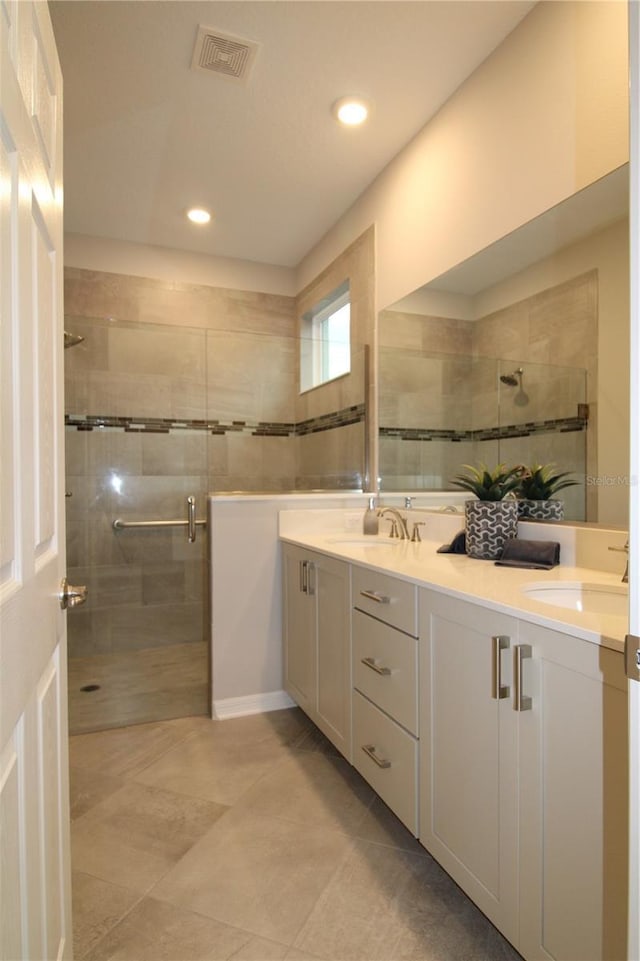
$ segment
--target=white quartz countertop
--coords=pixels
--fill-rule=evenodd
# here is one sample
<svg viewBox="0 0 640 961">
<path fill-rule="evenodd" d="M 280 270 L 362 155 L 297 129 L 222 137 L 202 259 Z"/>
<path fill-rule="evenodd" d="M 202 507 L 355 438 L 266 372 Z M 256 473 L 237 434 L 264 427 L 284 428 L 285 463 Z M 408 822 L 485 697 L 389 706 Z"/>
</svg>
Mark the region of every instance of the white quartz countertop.
<svg viewBox="0 0 640 961">
<path fill-rule="evenodd" d="M 560 566 L 548 571 L 498 567 L 491 561 L 481 561 L 464 555 L 438 554 L 436 549 L 443 543 L 426 540 L 419 543 L 389 539 L 384 536 L 372 537 L 370 545 L 356 535 L 350 538 L 348 532 L 310 531 L 306 532 L 292 531 L 280 534 L 281 540 L 375 570 L 386 572 L 406 581 L 462 599 L 470 600 L 488 608 L 619 651 L 624 650 L 624 637 L 628 630 L 628 616 L 582 612 L 537 601 L 522 592 L 524 587 L 534 585 L 586 583 L 620 588 L 621 575 L 587 568 Z"/>
</svg>

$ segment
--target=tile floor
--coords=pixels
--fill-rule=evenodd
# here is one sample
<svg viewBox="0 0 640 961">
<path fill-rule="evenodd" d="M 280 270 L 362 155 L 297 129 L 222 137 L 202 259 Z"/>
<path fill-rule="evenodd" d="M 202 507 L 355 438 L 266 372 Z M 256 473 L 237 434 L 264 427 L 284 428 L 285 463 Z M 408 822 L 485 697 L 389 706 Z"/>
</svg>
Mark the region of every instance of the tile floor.
<svg viewBox="0 0 640 961">
<path fill-rule="evenodd" d="M 78 735 L 70 738 L 75 959 L 81 961 L 278 961 L 519 961 L 519 956 L 300 711 L 296 709 L 219 722 L 196 717 Z"/>
</svg>

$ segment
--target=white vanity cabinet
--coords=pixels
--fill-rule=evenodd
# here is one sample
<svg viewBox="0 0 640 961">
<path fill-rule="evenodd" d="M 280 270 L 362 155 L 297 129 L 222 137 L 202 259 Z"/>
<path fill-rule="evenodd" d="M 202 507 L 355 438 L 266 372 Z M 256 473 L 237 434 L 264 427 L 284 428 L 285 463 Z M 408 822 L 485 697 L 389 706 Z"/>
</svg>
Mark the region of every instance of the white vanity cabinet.
<svg viewBox="0 0 640 961">
<path fill-rule="evenodd" d="M 417 587 L 392 576 L 354 565 L 352 572 L 353 715 L 353 764 L 385 802 L 414 834 L 418 835 L 418 676 L 417 653 Z"/>
<path fill-rule="evenodd" d="M 523 653 L 521 687 L 526 709 L 516 713 L 519 745 L 519 827 L 520 951 L 526 959 L 562 959 L 568 961 L 617 961 L 626 957 L 628 817 L 627 791 L 628 751 L 627 728 L 627 683 L 624 672 L 623 654 L 521 620 L 517 645 Z"/>
<path fill-rule="evenodd" d="M 423 588 L 420 592 L 420 811 L 421 841 L 528 961 L 615 961 L 625 958 L 627 817 L 626 808 L 626 684 L 621 653 Z"/>
<path fill-rule="evenodd" d="M 291 545 L 283 544 L 285 675 L 285 689 L 296 702 L 347 759 L 351 761 L 351 675 L 350 652 L 350 567 L 345 562 Z"/>
<path fill-rule="evenodd" d="M 518 620 L 424 589 L 420 591 L 420 720 L 421 738 L 420 761 L 420 841 L 512 943 L 518 945 L 518 860 L 517 727 L 511 696 L 512 681 L 510 656 L 517 636 Z"/>
</svg>

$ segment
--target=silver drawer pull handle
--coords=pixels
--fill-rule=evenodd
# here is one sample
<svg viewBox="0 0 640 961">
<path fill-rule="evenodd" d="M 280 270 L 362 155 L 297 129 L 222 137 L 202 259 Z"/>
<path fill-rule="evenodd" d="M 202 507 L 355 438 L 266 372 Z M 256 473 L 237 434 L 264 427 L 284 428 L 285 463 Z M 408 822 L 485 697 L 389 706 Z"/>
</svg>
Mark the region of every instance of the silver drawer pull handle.
<svg viewBox="0 0 640 961">
<path fill-rule="evenodd" d="M 501 665 L 501 652 L 510 648 L 510 637 L 503 635 L 497 635 L 491 637 L 492 647 L 492 664 L 491 697 L 494 699 L 504 699 L 509 697 L 510 691 L 509 687 L 502 684 Z"/>
<path fill-rule="evenodd" d="M 391 599 L 387 596 L 382 595 L 374 591 L 362 590 L 364 591 L 360 591 L 361 596 L 365 597 L 374 601 L 378 603 L 385 604 L 389 604 Z"/>
<path fill-rule="evenodd" d="M 382 667 L 377 664 L 376 663 L 373 657 L 366 657 L 361 659 L 361 663 L 368 667 L 377 673 L 377 674 L 387 676 L 391 675 L 391 669 L 387 667 Z"/>
<path fill-rule="evenodd" d="M 532 647 L 528 644 L 516 645 L 515 652 L 515 661 L 514 668 L 515 676 L 514 683 L 515 689 L 514 710 L 519 711 L 527 711 L 532 710 L 532 698 L 523 694 L 523 660 L 532 658 Z"/>
<path fill-rule="evenodd" d="M 376 750 L 374 745 L 361 745 L 362 749 L 375 763 L 379 768 L 387 769 L 391 767 L 391 762 L 386 759 L 378 757 Z"/>
</svg>

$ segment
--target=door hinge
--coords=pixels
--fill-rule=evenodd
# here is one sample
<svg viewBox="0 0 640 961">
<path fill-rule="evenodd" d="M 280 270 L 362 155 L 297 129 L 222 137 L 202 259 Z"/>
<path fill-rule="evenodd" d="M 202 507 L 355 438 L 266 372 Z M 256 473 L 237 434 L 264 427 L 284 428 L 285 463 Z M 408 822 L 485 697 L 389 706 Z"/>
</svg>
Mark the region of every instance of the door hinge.
<svg viewBox="0 0 640 961">
<path fill-rule="evenodd" d="M 630 680 L 640 681 L 640 637 L 628 633 L 625 637 L 625 674 Z"/>
</svg>

